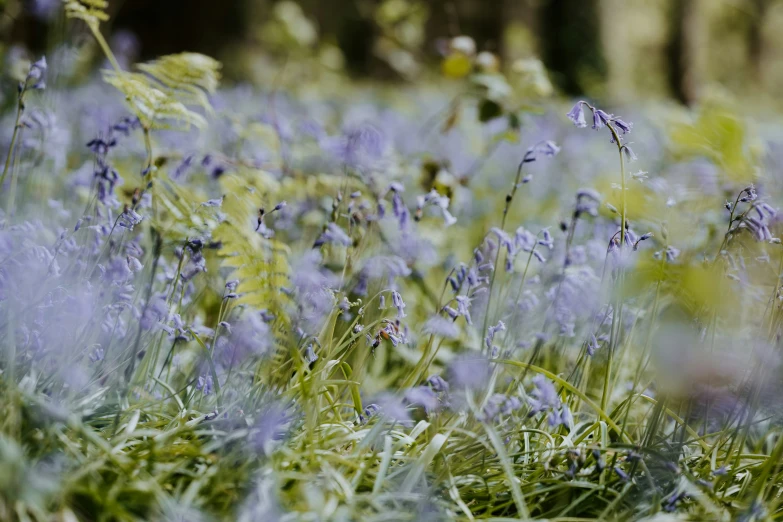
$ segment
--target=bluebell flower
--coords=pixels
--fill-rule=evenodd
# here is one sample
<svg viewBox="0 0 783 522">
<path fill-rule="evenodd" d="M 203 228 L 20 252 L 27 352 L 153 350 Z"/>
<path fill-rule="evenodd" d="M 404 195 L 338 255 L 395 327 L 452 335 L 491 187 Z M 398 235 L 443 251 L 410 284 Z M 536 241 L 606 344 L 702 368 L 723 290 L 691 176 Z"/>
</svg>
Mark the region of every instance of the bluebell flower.
<svg viewBox="0 0 783 522">
<path fill-rule="evenodd" d="M 602 128 L 607 125 L 611 117 L 611 116 L 602 110 L 597 109 L 593 111 L 593 122 L 592 129 L 597 130 Z"/>
<path fill-rule="evenodd" d="M 500 414 L 508 416 L 521 407 L 521 402 L 516 396 L 507 396 L 503 394 L 495 394 L 490 397 L 482 410 L 482 420 L 486 422 L 494 422 Z"/>
<path fill-rule="evenodd" d="M 554 420 L 554 425 L 558 424 L 560 420 L 559 411 L 561 404 L 560 398 L 552 382 L 542 375 L 536 375 L 533 379 L 534 389 L 530 394 L 528 400 L 531 410 L 529 415 L 532 416 L 542 412 L 549 412 L 550 425 Z"/>
<path fill-rule="evenodd" d="M 31 88 L 41 90 L 45 88 L 46 84 L 44 78 L 44 76 L 48 69 L 47 62 L 45 57 L 41 57 L 40 59 L 33 63 L 31 65 L 25 81 L 26 85 Z"/>
<path fill-rule="evenodd" d="M 246 313 L 238 320 L 233 322 L 233 327 L 229 337 L 220 337 L 217 349 L 215 351 L 216 358 L 226 367 L 231 367 L 244 362 L 251 357 L 257 357 L 265 355 L 268 351 L 272 342 L 272 335 L 269 326 L 262 319 L 259 313 Z"/>
<path fill-rule="evenodd" d="M 587 347 L 586 349 L 589 356 L 593 356 L 595 352 L 595 350 L 599 348 L 600 347 L 596 338 L 594 334 L 592 332 L 588 340 Z"/>
<path fill-rule="evenodd" d="M 633 125 L 632 123 L 627 123 L 622 120 L 618 118 L 616 118 L 611 121 L 623 134 L 627 134 L 631 132 Z"/>
<path fill-rule="evenodd" d="M 472 321 L 470 311 L 470 298 L 461 295 L 456 297 L 458 315 L 465 317 L 466 322 L 470 325 L 472 325 Z"/>
<path fill-rule="evenodd" d="M 397 218 L 400 230 L 406 230 L 409 222 L 409 218 L 410 214 L 408 208 L 407 208 L 397 190 L 393 191 L 392 207 L 394 216 Z"/>
<path fill-rule="evenodd" d="M 613 467 L 615 473 L 619 476 L 621 480 L 626 481 L 630 480 L 630 476 L 618 466 Z"/>
<path fill-rule="evenodd" d="M 322 139 L 322 147 L 338 161 L 350 168 L 361 170 L 371 169 L 383 155 L 387 141 L 381 130 L 370 124 L 364 123 L 347 129 L 339 136 Z"/>
<path fill-rule="evenodd" d="M 404 310 L 406 306 L 400 294 L 396 291 L 392 291 L 392 298 L 393 304 L 397 310 L 397 318 L 400 319 L 406 317 Z"/>
<path fill-rule="evenodd" d="M 577 127 L 582 128 L 586 127 L 587 125 L 585 118 L 584 111 L 583 102 L 579 100 L 567 114 L 567 116 Z"/>
<path fill-rule="evenodd" d="M 318 360 L 319 356 L 315 353 L 313 344 L 311 343 L 305 348 L 304 359 L 309 365 Z"/>
<path fill-rule="evenodd" d="M 118 220 L 118 226 L 125 228 L 132 231 L 134 227 L 143 221 L 143 217 L 134 210 L 129 208 L 123 212 Z"/>
<path fill-rule="evenodd" d="M 433 391 L 437 393 L 448 393 L 449 389 L 449 385 L 443 378 L 438 375 L 432 375 L 426 381 Z"/>
<path fill-rule="evenodd" d="M 482 389 L 488 384 L 491 373 L 491 368 L 488 360 L 484 357 L 473 355 L 465 355 L 457 357 L 453 360 L 448 369 L 449 381 L 452 385 L 459 388 L 475 389 Z"/>
<path fill-rule="evenodd" d="M 405 400 L 412 405 L 418 405 L 424 408 L 428 412 L 433 412 L 439 407 L 439 401 L 433 389 L 427 386 L 418 386 L 408 389 L 405 393 Z"/>
<path fill-rule="evenodd" d="M 433 189 L 428 194 L 417 197 L 417 216 L 420 215 L 424 208 L 428 205 L 434 206 L 440 209 L 444 219 L 445 226 L 448 227 L 456 223 L 456 219 L 448 210 L 450 199 L 447 197 L 440 194 L 435 190 Z"/>
<path fill-rule="evenodd" d="M 294 412 L 292 412 L 290 407 L 277 400 L 271 400 L 258 411 L 255 416 L 255 421 L 250 430 L 249 437 L 249 441 L 256 450 L 267 455 L 274 451 L 275 445 L 284 439 L 290 430 L 295 419 Z"/>
<path fill-rule="evenodd" d="M 587 188 L 582 188 L 577 191 L 576 196 L 577 200 L 585 198 L 592 200 L 597 203 L 600 203 L 601 197 L 599 193 L 593 189 Z"/>
<path fill-rule="evenodd" d="M 434 335 L 450 339 L 455 339 L 459 336 L 460 332 L 459 328 L 453 320 L 445 318 L 440 315 L 433 315 L 425 322 L 422 328 L 422 333 Z"/>
<path fill-rule="evenodd" d="M 503 321 L 499 321 L 495 326 L 488 326 L 487 333 L 484 340 L 487 348 L 491 348 L 494 338 L 497 332 L 506 330 L 506 327 Z"/>
<path fill-rule="evenodd" d="M 204 375 L 200 375 L 197 379 L 196 387 L 195 385 L 196 390 L 200 390 L 204 395 L 208 395 L 212 393 L 214 383 L 211 375 L 208 374 Z"/>
<path fill-rule="evenodd" d="M 537 243 L 537 240 L 536 236 L 521 226 L 516 231 L 514 237 L 514 242 L 515 248 L 527 252 L 531 252 L 535 247 Z"/>
<path fill-rule="evenodd" d="M 345 246 L 350 246 L 354 243 L 349 236 L 339 226 L 334 223 L 328 223 L 325 231 L 324 231 L 314 244 L 314 247 L 319 247 L 325 244 L 335 244 Z"/>
<path fill-rule="evenodd" d="M 203 207 L 221 207 L 223 202 L 224 197 L 222 196 L 219 198 L 211 199 L 205 202 L 201 203 L 202 208 Z"/>
<path fill-rule="evenodd" d="M 538 245 L 544 246 L 552 250 L 554 247 L 554 242 L 550 232 L 549 232 L 548 228 L 542 230 L 542 238 L 537 241 Z"/>
<path fill-rule="evenodd" d="M 410 414 L 401 397 L 391 393 L 386 392 L 378 395 L 372 405 L 377 408 L 375 414 L 379 416 L 387 422 L 395 423 L 399 423 L 405 426 L 412 425 Z"/>
</svg>

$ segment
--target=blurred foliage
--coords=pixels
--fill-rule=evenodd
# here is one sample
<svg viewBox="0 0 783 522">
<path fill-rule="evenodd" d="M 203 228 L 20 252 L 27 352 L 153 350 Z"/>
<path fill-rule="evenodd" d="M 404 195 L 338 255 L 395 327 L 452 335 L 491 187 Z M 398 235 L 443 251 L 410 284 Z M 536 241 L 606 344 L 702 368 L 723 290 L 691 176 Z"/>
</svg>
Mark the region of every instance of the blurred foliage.
<svg viewBox="0 0 783 522">
<path fill-rule="evenodd" d="M 173 53 L 128 69 L 104 41 L 107 3 L 98 0 L 66 1 L 68 15 L 86 23 L 108 61 L 100 75 L 124 97 L 130 118 L 95 81 L 72 71 L 76 85 L 44 92 L 3 121 L 20 141 L 9 141 L 0 232 L 0 280 L 3 341 L 0 404 L 0 520 L 454 520 L 539 518 L 553 520 L 765 520 L 780 517 L 783 446 L 776 381 L 783 314 L 781 283 L 777 171 L 765 172 L 761 142 L 744 111 L 725 101 L 706 100 L 692 111 L 659 105 L 625 107 L 637 125 L 619 146 L 596 120 L 580 123 L 557 98 L 544 61 L 489 46 L 463 32 L 439 36 L 438 57 L 428 51 L 433 2 L 391 0 L 357 5 L 372 30 L 371 53 L 394 73 L 395 81 L 365 84 L 348 78 L 346 57 L 307 9 L 285 0 L 249 23 L 251 35 L 227 67 L 258 85 L 221 88 L 222 63 L 199 53 Z M 552 76 L 568 89 L 604 93 L 598 57 L 582 70 Z M 265 345 L 238 364 L 220 365 L 227 343 Z M 7 63 L 16 81 L 30 79 L 30 62 L 20 55 Z M 73 102 L 60 126 L 47 105 L 60 97 Z M 633 143 L 648 174 L 626 160 L 621 145 Z M 587 45 L 595 53 L 601 17 L 592 12 Z M 780 139 L 778 125 L 764 134 L 767 145 Z M 577 5 L 571 2 L 550 2 L 546 10 Z M 579 30 L 563 45 L 578 48 Z"/>
<path fill-rule="evenodd" d="M 758 171 L 759 153 L 758 146 L 749 134 L 746 123 L 728 107 L 718 102 L 708 102 L 701 107 L 691 123 L 673 123 L 669 129 L 669 136 L 672 143 L 672 152 L 678 160 L 686 160 L 700 157 L 707 158 L 720 168 L 725 177 L 725 181 L 733 183 L 751 183 L 759 177 Z"/>
</svg>

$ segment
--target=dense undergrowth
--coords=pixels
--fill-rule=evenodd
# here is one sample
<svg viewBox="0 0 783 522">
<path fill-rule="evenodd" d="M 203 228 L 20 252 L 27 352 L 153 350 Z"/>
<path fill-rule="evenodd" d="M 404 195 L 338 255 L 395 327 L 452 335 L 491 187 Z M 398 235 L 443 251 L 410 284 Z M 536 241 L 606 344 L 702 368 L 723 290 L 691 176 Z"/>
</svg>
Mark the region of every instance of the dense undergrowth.
<svg viewBox="0 0 783 522">
<path fill-rule="evenodd" d="M 727 101 L 707 103 L 692 114 L 659 107 L 623 109 L 623 120 L 584 102 L 565 105 L 533 97 L 522 85 L 512 88 L 487 55 L 476 58 L 469 39 L 455 39 L 443 72 L 458 79 L 423 87 L 356 86 L 343 79 L 279 89 L 277 85 L 218 89 L 220 64 L 199 54 L 174 55 L 124 70 L 100 37 L 101 2 L 68 1 L 68 13 L 86 22 L 110 60 L 100 77 L 71 87 L 44 88 L 55 67 L 38 60 L 25 72 L 15 108 L 1 122 L 7 157 L 2 176 L 0 248 L 1 367 L 0 516 L 3 520 L 400 520 L 547 519 L 780 520 L 783 435 L 780 408 L 781 268 L 779 126 L 750 124 Z"/>
</svg>

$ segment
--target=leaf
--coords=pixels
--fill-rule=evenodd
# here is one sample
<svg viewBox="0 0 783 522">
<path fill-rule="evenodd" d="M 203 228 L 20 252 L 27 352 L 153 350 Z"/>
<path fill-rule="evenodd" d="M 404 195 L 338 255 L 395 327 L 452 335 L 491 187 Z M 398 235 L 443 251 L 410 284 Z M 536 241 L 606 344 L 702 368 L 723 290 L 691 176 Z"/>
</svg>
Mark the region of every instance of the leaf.
<svg viewBox="0 0 783 522">
<path fill-rule="evenodd" d="M 80 19 L 87 23 L 93 29 L 97 29 L 100 22 L 107 21 L 109 17 L 105 10 L 108 6 L 108 0 L 65 0 L 65 10 L 68 18 L 76 19 Z"/>
<path fill-rule="evenodd" d="M 691 123 L 675 124 L 670 126 L 670 139 L 672 143 L 672 153 L 679 159 L 689 159 L 701 157 L 708 159 L 721 169 L 730 182 L 745 183 L 755 180 L 756 174 L 757 159 L 750 148 L 747 130 L 744 122 L 727 108 L 712 104 L 701 109 L 695 122 Z"/>
<path fill-rule="evenodd" d="M 290 287 L 290 249 L 280 241 L 264 237 L 255 230 L 254 222 L 259 208 L 264 206 L 264 195 L 241 172 L 222 176 L 221 183 L 225 195 L 222 207 L 226 219 L 213 230 L 213 240 L 222 243 L 218 255 L 223 258 L 222 266 L 234 269 L 227 278 L 240 280 L 237 291 L 240 295 L 238 303 L 269 311 L 275 315 L 274 330 L 276 348 L 273 357 L 274 363 L 268 368 L 277 368 L 287 360 L 291 353 L 290 332 L 290 308 L 292 302 L 285 290 Z M 286 379 L 285 372 L 272 372 L 272 378 Z"/>
<path fill-rule="evenodd" d="M 477 74 L 471 78 L 472 82 L 476 84 L 484 93 L 485 97 L 499 103 L 511 96 L 513 90 L 503 75 L 499 74 Z"/>
<path fill-rule="evenodd" d="M 201 107 L 206 113 L 212 113 L 212 108 L 207 95 L 216 92 L 220 77 L 220 62 L 207 56 L 195 53 L 181 53 L 162 57 L 151 62 L 139 64 L 138 68 L 142 73 L 104 71 L 104 80 L 122 92 L 130 106 L 145 128 L 150 129 L 164 129 L 187 130 L 192 125 L 202 129 L 207 126 L 206 118 L 187 107 L 192 106 Z"/>
<path fill-rule="evenodd" d="M 208 111 L 212 110 L 207 95 L 216 92 L 220 78 L 221 63 L 210 57 L 196 53 L 181 53 L 173 55 L 164 56 L 154 61 L 137 65 L 138 69 L 151 76 L 162 85 L 162 89 L 185 104 L 190 105 L 198 105 Z"/>
<path fill-rule="evenodd" d="M 479 121 L 484 123 L 503 116 L 503 108 L 495 101 L 488 99 L 483 99 L 479 104 Z"/>
<path fill-rule="evenodd" d="M 186 130 L 192 125 L 201 128 L 206 127 L 207 123 L 204 117 L 190 110 L 181 102 L 154 86 L 145 75 L 139 73 L 119 72 L 105 69 L 103 77 L 106 82 L 114 86 L 124 94 L 131 109 L 139 119 L 143 127 L 150 129 L 163 129 Z"/>
</svg>

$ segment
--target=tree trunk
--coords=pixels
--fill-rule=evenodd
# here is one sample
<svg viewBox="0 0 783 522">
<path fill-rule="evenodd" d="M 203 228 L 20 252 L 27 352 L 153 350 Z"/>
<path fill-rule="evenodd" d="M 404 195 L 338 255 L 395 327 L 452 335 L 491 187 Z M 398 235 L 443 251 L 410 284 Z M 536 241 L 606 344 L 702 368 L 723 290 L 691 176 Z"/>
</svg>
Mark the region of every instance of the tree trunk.
<svg viewBox="0 0 783 522">
<path fill-rule="evenodd" d="M 605 79 L 607 70 L 601 37 L 598 0 L 547 0 L 541 7 L 540 37 L 543 61 L 552 75 L 554 82 L 568 95 L 577 96 L 583 94 L 589 89 L 590 85 Z"/>
<path fill-rule="evenodd" d="M 772 4 L 772 0 L 751 0 L 753 10 L 750 24 L 748 28 L 748 57 L 752 73 L 757 84 L 763 84 L 763 69 L 764 47 L 763 29 L 764 21 Z"/>
<path fill-rule="evenodd" d="M 701 0 L 671 0 L 671 11 L 669 19 L 671 20 L 670 37 L 667 53 L 669 60 L 668 77 L 671 94 L 679 101 L 687 105 L 691 105 L 697 101 L 700 87 L 702 82 L 701 73 L 701 54 L 700 50 L 704 27 L 701 9 Z"/>
</svg>

